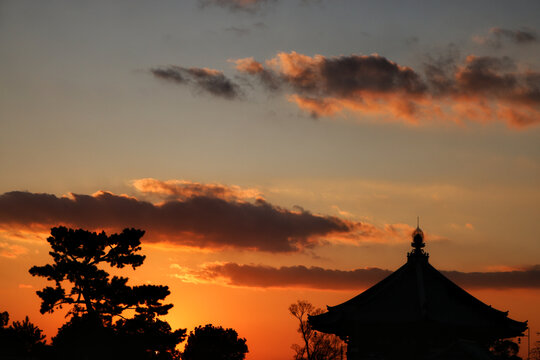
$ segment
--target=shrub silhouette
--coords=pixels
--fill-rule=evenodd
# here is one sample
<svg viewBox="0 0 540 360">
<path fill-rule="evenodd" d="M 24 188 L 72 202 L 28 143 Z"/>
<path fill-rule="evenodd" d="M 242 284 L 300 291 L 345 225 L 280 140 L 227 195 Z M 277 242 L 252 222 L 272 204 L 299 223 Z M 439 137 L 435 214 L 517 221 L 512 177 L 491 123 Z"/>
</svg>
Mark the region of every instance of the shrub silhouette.
<svg viewBox="0 0 540 360">
<path fill-rule="evenodd" d="M 22 322 L 15 321 L 9 326 L 7 326 L 9 322 L 9 316 L 8 312 L 0 312 L 0 358 L 9 357 L 14 358 L 27 359 L 41 358 L 45 355 L 47 348 L 44 340 L 45 336 L 39 328 L 29 321 L 28 315 Z"/>
<path fill-rule="evenodd" d="M 201 326 L 196 327 L 189 335 L 186 346 L 182 355 L 182 360 L 243 360 L 248 350 L 245 338 L 239 338 L 237 332 L 233 329 L 229 328 L 225 329 L 220 326 L 215 328 L 212 324 L 208 324 L 203 327 Z"/>
</svg>

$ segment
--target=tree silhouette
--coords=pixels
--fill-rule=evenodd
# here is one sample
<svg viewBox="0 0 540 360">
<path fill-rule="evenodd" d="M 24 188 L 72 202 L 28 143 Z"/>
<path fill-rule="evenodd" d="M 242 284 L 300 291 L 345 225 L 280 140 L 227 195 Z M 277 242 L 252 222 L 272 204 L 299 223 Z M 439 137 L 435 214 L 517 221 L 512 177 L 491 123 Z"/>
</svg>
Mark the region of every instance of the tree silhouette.
<svg viewBox="0 0 540 360">
<path fill-rule="evenodd" d="M 490 350 L 493 355 L 495 355 L 495 359 L 500 360 L 521 360 L 521 358 L 517 355 L 519 351 L 519 345 L 511 340 L 497 340 L 490 346 Z"/>
<path fill-rule="evenodd" d="M 307 315 L 317 315 L 323 313 L 323 309 L 316 308 L 310 303 L 304 300 L 300 300 L 289 306 L 289 311 L 299 322 L 299 326 L 297 331 L 302 335 L 303 345 L 294 344 L 292 347 L 295 352 L 295 360 L 339 360 L 343 359 L 345 343 L 338 337 L 332 334 L 318 333 L 312 329 L 307 320 Z"/>
<path fill-rule="evenodd" d="M 220 326 L 215 328 L 212 324 L 208 324 L 203 327 L 201 326 L 196 327 L 189 335 L 186 346 L 182 355 L 182 360 L 243 360 L 248 350 L 245 338 L 238 338 L 238 334 L 235 330 L 230 328 L 224 329 Z"/>
<path fill-rule="evenodd" d="M 108 273 L 97 266 L 105 264 L 118 268 L 130 266 L 134 269 L 143 263 L 145 256 L 137 254 L 141 249 L 140 244 L 140 238 L 144 235 L 144 231 L 133 229 L 124 229 L 121 233 L 108 236 L 103 232 L 98 234 L 80 229 L 76 230 L 61 227 L 51 228 L 51 235 L 47 240 L 53 249 L 50 253 L 54 260 L 53 264 L 32 267 L 29 272 L 34 276 L 41 276 L 55 282 L 55 287 L 46 287 L 37 293 L 42 300 L 40 313 L 51 312 L 65 304 L 72 305 L 71 314 L 80 316 L 86 314 L 97 321 L 110 323 L 113 317 L 121 315 L 124 310 L 134 309 L 139 313 L 154 313 L 160 315 L 165 315 L 172 306 L 159 303 L 170 293 L 167 286 L 146 285 L 131 287 L 126 284 L 128 279 L 115 276 L 111 279 Z M 67 293 L 63 286 L 65 281 L 71 282 L 71 287 Z"/>
<path fill-rule="evenodd" d="M 35 358 L 43 355 L 46 346 L 44 340 L 46 336 L 42 334 L 42 330 L 29 321 L 28 315 L 23 322 L 15 321 L 8 327 L 9 317 L 8 312 L 2 312 L 0 315 L 0 357 L 9 356 L 20 358 Z"/>
<path fill-rule="evenodd" d="M 33 276 L 40 276 L 56 283 L 54 287 L 48 286 L 36 293 L 42 300 L 40 313 L 51 312 L 66 305 L 71 307 L 68 314 L 72 316 L 69 322 L 62 326 L 53 341 L 53 346 L 57 350 L 59 358 L 77 358 L 81 359 L 125 357 L 129 351 L 131 358 L 142 359 L 171 359 L 177 356 L 176 345 L 184 340 L 186 329 L 171 331 L 170 325 L 156 317 L 166 315 L 173 305 L 161 303 L 170 293 L 167 286 L 150 285 L 132 286 L 127 285 L 128 278 L 115 276 L 111 277 L 102 267 L 106 265 L 115 268 L 130 266 L 135 269 L 143 264 L 145 256 L 138 254 L 144 230 L 125 229 L 119 234 L 106 235 L 105 232 L 97 233 L 79 229 L 75 230 L 62 227 L 51 228 L 51 235 L 47 240 L 51 246 L 52 264 L 31 267 L 30 272 Z M 123 315 L 129 310 L 134 311 L 134 316 L 130 319 Z M 117 354 L 118 349 L 122 349 L 122 354 Z"/>
</svg>

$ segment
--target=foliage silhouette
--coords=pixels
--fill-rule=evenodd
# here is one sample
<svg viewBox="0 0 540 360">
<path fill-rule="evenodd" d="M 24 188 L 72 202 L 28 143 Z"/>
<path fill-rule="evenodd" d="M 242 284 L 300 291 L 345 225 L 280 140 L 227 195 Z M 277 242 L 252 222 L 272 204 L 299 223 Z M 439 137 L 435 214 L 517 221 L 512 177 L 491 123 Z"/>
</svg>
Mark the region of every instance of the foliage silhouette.
<svg viewBox="0 0 540 360">
<path fill-rule="evenodd" d="M 173 305 L 161 303 L 170 293 L 167 286 L 148 285 L 132 286 L 127 285 L 128 278 L 115 276 L 111 277 L 102 267 L 107 265 L 111 267 L 120 268 L 130 266 L 135 269 L 143 264 L 145 256 L 138 254 L 144 230 L 125 229 L 119 234 L 106 235 L 105 232 L 97 233 L 80 229 L 74 230 L 63 227 L 51 228 L 51 235 L 47 240 L 51 246 L 52 264 L 31 267 L 30 272 L 33 276 L 41 276 L 55 282 L 55 287 L 48 286 L 36 293 L 42 300 L 40 313 L 51 312 L 66 305 L 71 306 L 69 313 L 71 319 L 59 329 L 57 336 L 53 340 L 53 346 L 59 359 L 110 359 L 129 357 L 133 359 L 173 359 L 178 358 L 177 344 L 184 340 L 186 335 L 186 329 L 172 330 L 168 323 L 157 318 L 157 316 L 166 315 Z M 135 315 L 131 318 L 126 318 L 125 311 Z"/>
<path fill-rule="evenodd" d="M 79 359 L 83 360 L 100 359 L 114 359 L 117 355 L 117 349 L 114 329 L 110 327 L 101 325 L 92 319 L 87 315 L 75 315 L 65 324 L 59 329 L 57 334 L 52 340 L 52 344 L 55 354 L 58 359 Z"/>
<path fill-rule="evenodd" d="M 177 344 L 185 339 L 186 335 L 186 329 L 180 329 L 173 331 L 167 322 L 160 320 L 149 314 L 137 314 L 133 319 L 121 319 L 115 325 L 115 329 L 117 337 L 117 341 L 125 351 L 122 354 L 127 358 L 134 359 L 141 358 L 136 354 L 143 354 L 151 350 L 151 356 L 145 356 L 144 359 L 161 359 L 165 360 L 174 359 L 180 359 L 180 352 L 175 349 Z"/>
<path fill-rule="evenodd" d="M 292 348 L 295 352 L 294 360 L 339 360 L 343 359 L 345 343 L 338 337 L 332 334 L 318 333 L 312 329 L 308 322 L 307 315 L 317 315 L 323 313 L 323 309 L 316 308 L 310 303 L 304 300 L 300 300 L 289 306 L 289 311 L 299 322 L 299 326 L 297 331 L 302 335 L 303 345 L 293 344 Z"/>
<path fill-rule="evenodd" d="M 519 345 L 511 340 L 497 340 L 490 346 L 490 350 L 493 355 L 495 355 L 495 359 L 500 360 L 522 360 L 518 355 L 519 349 Z"/>
<path fill-rule="evenodd" d="M 42 300 L 40 313 L 51 312 L 65 304 L 73 306 L 70 313 L 79 316 L 86 314 L 100 322 L 110 323 L 113 317 L 121 315 L 124 310 L 134 309 L 139 313 L 154 313 L 160 315 L 166 314 L 172 305 L 163 305 L 159 302 L 169 294 L 167 286 L 146 285 L 131 287 L 126 284 L 128 279 L 114 276 L 111 280 L 109 274 L 97 266 L 107 264 L 118 269 L 129 265 L 134 269 L 143 263 L 145 256 L 136 253 L 141 250 L 140 243 L 140 238 L 144 235 L 144 231 L 133 229 L 124 229 L 122 233 L 108 236 L 103 232 L 98 234 L 80 229 L 76 230 L 61 227 L 51 228 L 51 236 L 47 240 L 51 246 L 52 250 L 49 254 L 53 257 L 54 263 L 43 266 L 35 266 L 30 269 L 30 273 L 34 276 L 41 276 L 55 282 L 55 287 L 46 287 L 37 293 Z M 68 293 L 63 286 L 64 281 L 70 282 L 72 286 Z"/>
<path fill-rule="evenodd" d="M 237 332 L 230 328 L 224 329 L 220 326 L 215 328 L 212 324 L 208 324 L 203 327 L 201 326 L 196 327 L 189 335 L 182 357 L 183 360 L 243 360 L 248 350 L 245 338 L 239 338 Z"/>
<path fill-rule="evenodd" d="M 37 358 L 43 358 L 46 352 L 45 335 L 42 334 L 42 330 L 30 322 L 27 315 L 23 322 L 15 321 L 8 327 L 9 319 L 9 315 L 7 311 L 0 313 L 0 358 L 8 357 L 24 359 Z"/>
</svg>

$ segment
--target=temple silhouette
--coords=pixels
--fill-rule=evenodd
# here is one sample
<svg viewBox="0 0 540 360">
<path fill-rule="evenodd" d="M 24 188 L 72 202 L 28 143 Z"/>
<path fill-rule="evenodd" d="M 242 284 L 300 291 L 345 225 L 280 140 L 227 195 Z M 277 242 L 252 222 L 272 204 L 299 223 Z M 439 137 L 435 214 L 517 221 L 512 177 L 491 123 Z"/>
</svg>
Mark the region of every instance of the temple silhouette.
<svg viewBox="0 0 540 360">
<path fill-rule="evenodd" d="M 328 306 L 326 313 L 309 317 L 308 322 L 314 330 L 337 335 L 347 342 L 347 360 L 374 359 L 455 360 L 489 360 L 494 358 L 489 351 L 489 344 L 500 339 L 522 336 L 527 327 L 527 322 L 519 322 L 508 317 L 508 312 L 499 311 L 475 298 L 443 275 L 428 263 L 429 254 L 424 251 L 424 234 L 418 225 L 412 236 L 412 251 L 407 254 L 407 262 L 393 273 L 372 287 L 355 297 L 337 306 Z"/>
</svg>

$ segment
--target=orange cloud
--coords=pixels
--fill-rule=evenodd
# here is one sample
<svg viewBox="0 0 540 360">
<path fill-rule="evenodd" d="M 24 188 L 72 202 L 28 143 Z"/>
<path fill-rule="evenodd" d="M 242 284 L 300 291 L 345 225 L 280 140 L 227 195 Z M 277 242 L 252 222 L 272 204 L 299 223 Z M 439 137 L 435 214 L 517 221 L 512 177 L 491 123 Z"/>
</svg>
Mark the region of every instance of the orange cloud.
<svg viewBox="0 0 540 360">
<path fill-rule="evenodd" d="M 248 57 L 250 58 L 245 58 L 233 60 L 233 64 L 234 62 L 236 64 L 236 68 L 238 71 L 245 72 L 249 74 L 255 74 L 263 72 L 265 70 L 262 64 L 256 61 L 255 61 L 253 57 Z"/>
<path fill-rule="evenodd" d="M 248 57 L 250 58 L 245 58 L 233 60 L 230 60 L 230 62 L 234 63 L 237 71 L 244 73 L 257 77 L 262 84 L 263 84 L 265 88 L 271 91 L 276 91 L 280 89 L 283 84 L 282 79 L 274 72 L 265 68 L 261 63 L 255 61 L 253 57 Z"/>
<path fill-rule="evenodd" d="M 509 57 L 468 56 L 460 65 L 455 60 L 426 63 L 423 75 L 409 67 L 403 66 L 376 54 L 327 57 L 321 55 L 309 56 L 294 52 L 288 53 L 281 52 L 263 64 L 251 58 L 235 60 L 237 70 L 248 75 L 258 77 L 262 84 L 273 90 L 280 88 L 290 92 L 287 99 L 315 117 L 324 116 L 331 117 L 347 112 L 390 120 L 396 119 L 412 124 L 440 121 L 449 121 L 461 123 L 465 120 L 485 122 L 504 121 L 514 127 L 521 128 L 540 123 L 540 73 L 532 71 L 515 71 L 516 66 Z"/>
<path fill-rule="evenodd" d="M 263 198 L 261 193 L 256 189 L 244 189 L 235 185 L 230 186 L 218 184 L 204 184 L 183 180 L 172 180 L 162 181 L 151 178 L 135 179 L 132 184 L 137 190 L 143 193 L 163 196 L 168 198 L 185 199 L 192 197 L 201 196 L 214 197 L 227 200 L 250 199 L 254 199 Z"/>
<path fill-rule="evenodd" d="M 375 95 L 367 93 L 360 98 L 355 100 L 350 99 L 330 98 L 321 99 L 310 97 L 304 97 L 294 94 L 289 96 L 289 101 L 295 103 L 301 109 L 310 113 L 311 117 L 332 116 L 347 111 L 355 112 L 370 116 L 378 116 L 383 118 L 388 121 L 397 119 L 401 119 L 413 124 L 418 124 L 417 116 L 420 112 L 419 103 L 403 98 L 379 94 Z M 425 115 L 429 111 L 434 111 L 425 107 L 422 111 Z"/>
</svg>

